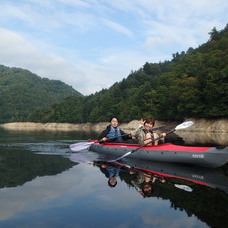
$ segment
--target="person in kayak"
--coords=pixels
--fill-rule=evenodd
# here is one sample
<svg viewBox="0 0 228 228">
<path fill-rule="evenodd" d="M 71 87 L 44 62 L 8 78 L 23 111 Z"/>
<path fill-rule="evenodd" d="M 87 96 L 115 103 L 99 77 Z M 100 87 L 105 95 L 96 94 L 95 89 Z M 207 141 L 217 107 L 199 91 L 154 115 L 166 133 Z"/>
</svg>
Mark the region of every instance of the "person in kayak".
<svg viewBox="0 0 228 228">
<path fill-rule="evenodd" d="M 134 175 L 133 180 L 131 182 L 139 194 L 140 193 L 144 198 L 147 197 L 151 197 L 153 195 L 154 185 L 155 181 L 157 180 L 153 175 L 146 172 L 139 172 Z"/>
<path fill-rule="evenodd" d="M 157 133 L 155 133 L 151 130 L 154 126 L 155 125 L 155 121 L 154 118 L 147 118 L 142 120 L 140 125 L 135 131 L 133 134 L 133 137 L 137 139 L 138 143 L 144 145 L 142 144 L 146 144 L 149 146 L 154 145 L 158 145 L 158 140 L 156 140 L 152 143 L 153 140 L 159 137 Z M 166 133 L 162 133 L 161 136 L 163 136 L 163 139 L 166 135 Z"/>
<path fill-rule="evenodd" d="M 111 117 L 109 122 L 111 123 L 107 126 L 107 127 L 100 135 L 98 138 L 98 141 L 99 139 L 101 143 L 104 142 L 108 141 L 109 142 L 121 142 L 123 140 L 127 140 L 132 138 L 131 134 L 127 134 L 118 127 L 119 123 L 119 119 L 116 117 Z"/>
<path fill-rule="evenodd" d="M 96 162 L 96 164 L 100 169 L 100 170 L 108 179 L 108 186 L 112 188 L 116 186 L 117 184 L 117 177 L 119 177 L 121 171 L 121 167 L 119 166 L 109 165 L 105 162 Z"/>
</svg>

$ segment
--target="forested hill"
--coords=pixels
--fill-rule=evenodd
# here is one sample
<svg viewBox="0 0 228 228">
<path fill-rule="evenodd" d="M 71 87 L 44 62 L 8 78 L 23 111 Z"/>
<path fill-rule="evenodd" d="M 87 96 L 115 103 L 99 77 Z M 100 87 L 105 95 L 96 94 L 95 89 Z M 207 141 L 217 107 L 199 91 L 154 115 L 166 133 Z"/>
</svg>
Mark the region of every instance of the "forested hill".
<svg viewBox="0 0 228 228">
<path fill-rule="evenodd" d="M 228 25 L 219 32 L 215 28 L 210 32 L 209 41 L 195 49 L 190 48 L 185 52 L 173 54 L 173 60 L 157 63 L 147 63 L 140 69 L 132 73 L 125 79 L 116 83 L 108 89 L 105 89 L 92 95 L 84 97 L 72 97 L 67 99 L 59 105 L 55 105 L 51 108 L 35 115 L 32 120 L 46 122 L 91 122 L 108 121 L 111 115 L 117 115 L 123 123 L 131 120 L 148 116 L 152 116 L 160 120 L 181 120 L 186 117 L 203 118 L 215 118 L 228 117 L 228 107 L 227 103 L 228 95 Z"/>
<path fill-rule="evenodd" d="M 69 96 L 73 96 L 77 97 L 82 95 L 71 87 L 60 81 L 56 80 L 50 80 L 46 78 L 42 78 L 34 74 L 29 71 L 18 68 L 11 68 L 1 65 L 0 66 L 0 123 L 16 121 L 27 121 L 32 112 L 36 112 L 36 111 L 52 105 L 63 100 L 65 98 Z"/>
<path fill-rule="evenodd" d="M 227 103 L 228 95 L 228 25 L 218 32 L 215 27 L 209 34 L 209 38 L 207 42 L 194 49 L 190 47 L 186 52 L 175 53 L 172 60 L 156 63 L 146 63 L 138 70 L 132 73 L 125 79 L 120 82 L 117 82 L 109 88 L 88 96 L 72 96 L 67 98 L 61 102 L 41 111 L 37 111 L 34 106 L 34 114 L 23 120 L 39 122 L 68 122 L 72 123 L 93 122 L 108 121 L 111 115 L 115 115 L 119 117 L 122 122 L 126 122 L 147 116 L 152 116 L 159 120 L 180 120 L 191 117 L 198 118 L 217 118 L 228 117 L 228 107 Z M 22 104 L 27 105 L 27 100 L 20 100 L 5 108 L 12 109 L 14 105 Z M 10 119 L 19 120 L 16 112 Z M 40 99 L 39 108 L 46 97 L 46 96 Z M 17 85 L 14 90 L 14 97 L 16 97 Z M 39 92 L 35 96 L 44 94 Z M 1 107 L 2 117 L 4 113 Z M 35 93 L 27 93 L 30 95 Z"/>
</svg>

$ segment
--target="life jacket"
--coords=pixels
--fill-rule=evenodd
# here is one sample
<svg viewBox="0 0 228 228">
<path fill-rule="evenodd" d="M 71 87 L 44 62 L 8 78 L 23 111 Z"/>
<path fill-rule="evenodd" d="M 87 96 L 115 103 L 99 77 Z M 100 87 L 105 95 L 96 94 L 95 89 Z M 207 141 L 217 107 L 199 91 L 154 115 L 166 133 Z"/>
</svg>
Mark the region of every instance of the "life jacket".
<svg viewBox="0 0 228 228">
<path fill-rule="evenodd" d="M 109 178 L 114 177 L 120 176 L 119 175 L 120 171 L 120 167 L 115 167 L 109 166 L 106 168 L 108 172 Z"/>
<path fill-rule="evenodd" d="M 150 130 L 148 132 L 146 129 L 142 129 L 142 130 L 146 136 L 147 133 L 151 133 L 151 140 L 154 140 L 154 132 Z"/>
<path fill-rule="evenodd" d="M 121 140 L 122 139 L 120 129 L 118 127 L 114 128 L 115 127 L 110 126 L 110 130 L 108 134 L 105 136 L 108 138 L 113 138 L 113 139 L 108 140 L 109 142 L 118 141 L 116 140 Z M 114 138 L 112 137 L 116 137 L 117 138 Z M 118 135 L 120 137 L 117 137 Z"/>
</svg>

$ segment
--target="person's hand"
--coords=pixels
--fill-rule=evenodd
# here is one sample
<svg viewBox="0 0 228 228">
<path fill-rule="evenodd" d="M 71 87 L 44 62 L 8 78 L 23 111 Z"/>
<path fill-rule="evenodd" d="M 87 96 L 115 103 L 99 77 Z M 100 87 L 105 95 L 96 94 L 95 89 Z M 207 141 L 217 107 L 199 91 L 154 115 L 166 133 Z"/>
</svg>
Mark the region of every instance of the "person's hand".
<svg viewBox="0 0 228 228">
<path fill-rule="evenodd" d="M 98 142 L 101 144 L 108 140 L 108 138 L 104 137 Z"/>
<path fill-rule="evenodd" d="M 161 182 L 164 183 L 167 181 L 165 179 L 161 179 Z"/>
<path fill-rule="evenodd" d="M 160 136 L 164 138 L 166 135 L 166 133 L 162 133 Z"/>
</svg>

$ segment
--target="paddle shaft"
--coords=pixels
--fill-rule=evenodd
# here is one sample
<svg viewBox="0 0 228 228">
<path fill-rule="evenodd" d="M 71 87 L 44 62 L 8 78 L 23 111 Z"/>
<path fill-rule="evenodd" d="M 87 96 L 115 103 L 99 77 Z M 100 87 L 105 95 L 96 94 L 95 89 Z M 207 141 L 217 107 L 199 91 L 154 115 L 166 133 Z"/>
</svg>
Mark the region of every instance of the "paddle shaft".
<svg viewBox="0 0 228 228">
<path fill-rule="evenodd" d="M 111 161 L 117 161 L 133 153 L 134 153 L 144 147 L 148 145 L 149 144 L 153 143 L 155 141 L 160 139 L 164 137 L 165 136 L 160 136 L 156 138 L 148 142 L 149 143 L 144 144 L 137 148 L 133 150 L 126 153 L 120 157 L 114 160 Z M 175 128 L 173 129 L 172 129 L 165 134 L 167 135 L 175 131 L 177 129 Z"/>
<path fill-rule="evenodd" d="M 149 145 L 151 143 L 164 137 L 165 136 L 160 136 L 155 139 L 154 140 L 153 142 L 153 140 L 148 143 Z M 167 135 L 175 131 L 175 129 L 173 129 L 169 131 L 165 134 Z M 145 141 L 151 139 L 153 139 L 152 136 L 151 138 L 147 138 L 142 141 Z M 143 144 L 146 145 L 148 144 Z"/>
<path fill-rule="evenodd" d="M 97 141 L 89 142 L 81 142 L 73 144 L 70 145 L 70 149 L 75 152 L 80 151 L 86 149 L 87 149 L 93 144 L 98 142 L 101 143 L 105 141 L 99 140 L 95 140 Z M 115 138 L 126 136 L 131 134 L 124 134 L 122 135 L 121 135 L 109 138 L 108 138 L 107 142 L 108 141 L 112 139 L 116 139 Z M 157 127 L 152 129 L 152 130 L 156 130 L 165 127 L 163 126 L 159 127 Z"/>
<path fill-rule="evenodd" d="M 149 130 L 153 131 L 161 129 L 165 127 L 165 125 L 161 125 L 163 126 L 154 127 L 156 128 L 152 128 Z M 111 139 L 115 139 L 116 138 L 125 136 L 130 135 L 131 135 L 129 132 L 128 134 L 124 134 L 122 135 L 109 138 L 108 139 L 107 141 Z M 104 142 L 101 140 L 96 140 L 98 141 L 94 141 L 97 142 Z"/>
<path fill-rule="evenodd" d="M 164 137 L 165 136 L 160 136 L 152 140 L 145 144 L 144 144 L 138 148 L 134 150 L 131 151 L 131 153 L 133 153 L 142 148 L 148 145 L 149 144 L 150 144 Z M 175 131 L 175 128 L 171 130 L 166 133 L 166 135 L 167 135 Z M 152 138 L 149 138 L 145 140 L 151 139 Z"/>
<path fill-rule="evenodd" d="M 108 138 L 107 139 L 108 142 L 110 139 L 115 139 L 116 138 L 126 136 L 131 134 L 128 134 L 130 133 L 121 135 Z M 106 141 L 98 140 L 96 141 L 94 142 L 104 142 Z"/>
</svg>

